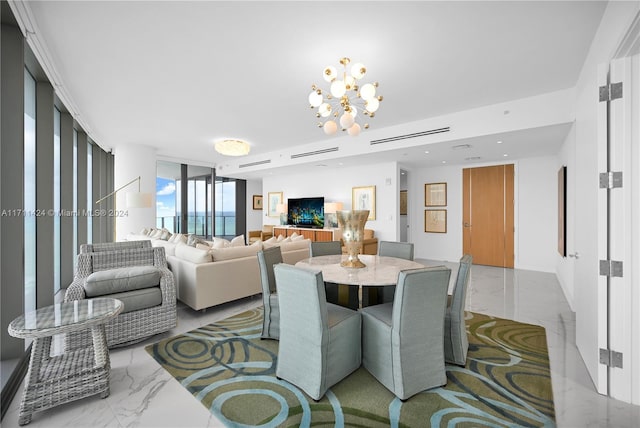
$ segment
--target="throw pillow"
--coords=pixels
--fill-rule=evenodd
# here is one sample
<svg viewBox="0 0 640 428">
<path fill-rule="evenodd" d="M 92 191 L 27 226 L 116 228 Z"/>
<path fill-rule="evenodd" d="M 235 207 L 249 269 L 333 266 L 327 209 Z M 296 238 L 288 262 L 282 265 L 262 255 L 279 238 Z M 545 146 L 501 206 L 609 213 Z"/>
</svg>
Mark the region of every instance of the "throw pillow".
<svg viewBox="0 0 640 428">
<path fill-rule="evenodd" d="M 244 234 L 233 238 L 230 242 L 230 246 L 234 247 L 237 246 L 245 246 L 245 239 Z"/>
<path fill-rule="evenodd" d="M 214 237 L 213 239 L 213 243 L 212 248 L 225 248 L 229 246 L 230 246 L 230 241 L 227 240 L 223 238 Z"/>
</svg>

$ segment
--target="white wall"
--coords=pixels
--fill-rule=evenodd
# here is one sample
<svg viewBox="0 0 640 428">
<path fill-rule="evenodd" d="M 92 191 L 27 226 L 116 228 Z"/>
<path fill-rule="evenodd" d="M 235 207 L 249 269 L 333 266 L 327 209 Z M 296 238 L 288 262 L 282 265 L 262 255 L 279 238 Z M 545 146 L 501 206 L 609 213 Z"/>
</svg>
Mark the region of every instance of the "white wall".
<svg viewBox="0 0 640 428">
<path fill-rule="evenodd" d="M 476 164 L 472 165 L 458 165 L 433 168 L 413 169 L 409 175 L 409 198 L 411 231 L 409 240 L 415 244 L 415 256 L 421 258 L 448 261 L 457 261 L 462 255 L 462 169 L 466 167 L 477 167 L 486 165 Z M 515 194 L 516 204 L 514 212 L 515 234 L 514 238 L 515 268 L 551 272 L 555 272 L 557 248 L 557 161 L 555 157 L 536 157 L 515 161 Z M 424 233 L 424 183 L 447 182 L 447 233 Z"/>
<path fill-rule="evenodd" d="M 137 191 L 138 187 L 136 183 L 125 188 L 116 194 L 116 209 L 121 210 L 127 209 L 128 215 L 116 218 L 116 240 L 121 241 L 130 233 L 137 233 L 144 228 L 154 226 L 156 210 L 155 204 L 156 180 L 156 149 L 148 146 L 131 144 L 118 147 L 114 154 L 114 190 L 137 177 L 141 176 L 140 191 L 153 194 L 153 203 L 151 208 L 126 208 L 126 192 Z"/>
<path fill-rule="evenodd" d="M 248 231 L 253 230 L 261 230 L 262 228 L 264 215 L 267 210 L 253 210 L 253 195 L 263 195 L 262 190 L 262 180 L 246 180 L 246 200 L 247 211 L 246 218 L 246 225 L 247 229 L 245 233 L 245 237 L 248 237 Z M 266 194 L 262 199 L 266 202 Z"/>
<path fill-rule="evenodd" d="M 333 168 L 310 166 L 310 171 L 305 174 L 275 174 L 264 177 L 262 193 L 265 197 L 265 210 L 267 210 L 267 196 L 269 192 L 283 192 L 283 197 L 285 201 L 289 198 L 312 197 L 324 196 L 326 202 L 342 202 L 345 210 L 351 209 L 351 195 L 353 187 L 366 186 L 376 186 L 376 219 L 367 222 L 365 228 L 374 229 L 377 237 L 381 240 L 398 240 L 397 224 L 399 195 L 398 170 L 396 162 L 369 165 L 344 168 Z M 274 217 L 264 217 L 264 224 L 279 224 L 279 219 Z"/>
<path fill-rule="evenodd" d="M 517 206 L 516 237 L 516 268 L 550 272 L 555 272 L 557 249 L 558 202 L 558 182 L 557 178 L 558 170 L 556 157 L 538 157 L 518 160 L 516 175 L 516 202 Z"/>
</svg>

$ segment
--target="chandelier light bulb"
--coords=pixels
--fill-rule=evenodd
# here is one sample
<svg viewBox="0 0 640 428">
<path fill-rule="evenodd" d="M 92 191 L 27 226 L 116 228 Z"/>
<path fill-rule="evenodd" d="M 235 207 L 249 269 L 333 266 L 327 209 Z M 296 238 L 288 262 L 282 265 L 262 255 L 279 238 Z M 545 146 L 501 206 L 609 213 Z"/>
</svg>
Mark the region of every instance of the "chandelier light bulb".
<svg viewBox="0 0 640 428">
<path fill-rule="evenodd" d="M 360 90 L 360 94 L 361 98 L 368 101 L 374 97 L 375 97 L 376 90 L 373 84 L 368 83 L 364 85 L 363 85 Z"/>
<path fill-rule="evenodd" d="M 371 113 L 373 113 L 378 110 L 380 104 L 377 98 L 373 97 L 375 98 L 368 99 L 365 104 L 366 110 L 370 112 Z"/>
<path fill-rule="evenodd" d="M 320 94 L 316 91 L 312 91 L 309 95 L 308 100 L 310 105 L 315 108 L 316 107 L 320 106 L 322 104 L 323 98 L 321 94 Z"/>
<path fill-rule="evenodd" d="M 332 95 L 337 98 L 341 98 L 346 92 L 346 87 L 344 81 L 338 80 L 334 80 L 331 85 L 331 89 L 330 90 Z"/>
<path fill-rule="evenodd" d="M 357 115 L 357 108 L 352 105 L 351 104 L 349 112 L 352 116 L 355 119 Z"/>
<path fill-rule="evenodd" d="M 354 78 L 359 80 L 363 77 L 366 72 L 366 70 L 365 66 L 361 63 L 356 63 L 352 66 L 351 70 L 351 74 Z"/>
<path fill-rule="evenodd" d="M 352 126 L 347 129 L 347 133 L 351 136 L 357 136 L 360 134 L 361 128 L 359 124 L 355 123 Z"/>
<path fill-rule="evenodd" d="M 355 86 L 355 78 L 352 76 L 346 76 L 345 79 L 345 86 L 346 90 L 353 90 Z"/>
<path fill-rule="evenodd" d="M 326 135 L 334 135 L 337 131 L 337 125 L 334 120 L 330 120 L 325 123 L 323 128 Z"/>
<path fill-rule="evenodd" d="M 329 82 L 333 81 L 336 77 L 337 75 L 337 71 L 335 67 L 331 66 L 326 66 L 323 72 L 323 77 L 325 81 Z"/>
<path fill-rule="evenodd" d="M 331 105 L 327 103 L 324 103 L 319 106 L 319 108 L 318 113 L 323 117 L 328 117 L 331 113 Z"/>
<path fill-rule="evenodd" d="M 354 118 L 350 113 L 346 112 L 340 117 L 340 124 L 343 129 L 347 129 L 352 127 L 354 123 Z"/>
</svg>

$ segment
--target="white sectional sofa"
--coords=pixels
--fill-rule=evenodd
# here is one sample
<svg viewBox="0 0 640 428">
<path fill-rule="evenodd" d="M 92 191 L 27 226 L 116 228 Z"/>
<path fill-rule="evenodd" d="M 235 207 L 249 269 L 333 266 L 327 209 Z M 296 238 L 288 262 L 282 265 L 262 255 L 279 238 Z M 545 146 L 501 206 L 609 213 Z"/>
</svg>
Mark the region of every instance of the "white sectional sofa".
<svg viewBox="0 0 640 428">
<path fill-rule="evenodd" d="M 293 264 L 310 256 L 310 240 L 304 239 L 276 243 L 259 241 L 249 246 L 244 245 L 221 248 L 208 248 L 201 243 L 194 247 L 181 243 L 176 243 L 151 238 L 152 246 L 163 246 L 167 255 L 167 262 L 175 278 L 178 299 L 195 310 L 199 310 L 261 293 L 260 273 L 257 258 L 257 252 L 272 245 L 277 245 L 281 247 L 284 263 Z M 129 235 L 126 240 L 149 239 L 146 235 Z M 216 245 L 216 241 L 205 241 L 207 246 Z"/>
</svg>

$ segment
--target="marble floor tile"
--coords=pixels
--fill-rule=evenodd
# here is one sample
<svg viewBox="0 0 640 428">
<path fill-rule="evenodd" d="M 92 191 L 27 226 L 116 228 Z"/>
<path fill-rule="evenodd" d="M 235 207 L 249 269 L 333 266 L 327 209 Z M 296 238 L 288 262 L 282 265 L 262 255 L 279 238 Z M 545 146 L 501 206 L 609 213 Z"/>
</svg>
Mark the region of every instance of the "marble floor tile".
<svg viewBox="0 0 640 428">
<path fill-rule="evenodd" d="M 575 344 L 575 314 L 571 311 L 554 274 L 521 270 L 504 269 L 474 265 L 471 271 L 471 279 L 467 296 L 467 310 L 544 326 L 547 334 L 557 426 L 562 427 L 640 427 L 640 406 L 634 406 L 597 394 Z M 105 399 L 91 397 L 34 414 L 30 427 L 216 427 L 222 424 L 148 355 L 144 347 L 165 338 L 180 334 L 261 305 L 260 295 L 197 312 L 180 302 L 178 309 L 178 326 L 168 332 L 154 336 L 135 345 L 111 350 L 111 395 Z M 2 422 L 2 428 L 17 427 L 18 408 L 22 391 L 18 392 Z M 417 260 L 428 265 L 448 265 L 452 270 L 451 287 L 457 271 L 457 263 L 428 260 Z"/>
</svg>

